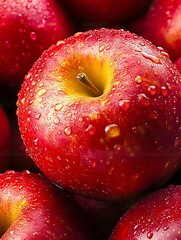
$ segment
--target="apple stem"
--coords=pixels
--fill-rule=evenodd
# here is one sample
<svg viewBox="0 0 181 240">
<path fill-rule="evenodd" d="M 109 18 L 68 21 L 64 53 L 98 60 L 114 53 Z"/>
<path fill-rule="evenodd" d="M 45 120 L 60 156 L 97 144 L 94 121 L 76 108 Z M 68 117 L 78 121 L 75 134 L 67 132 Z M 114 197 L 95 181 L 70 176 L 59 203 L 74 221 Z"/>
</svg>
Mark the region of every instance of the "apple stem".
<svg viewBox="0 0 181 240">
<path fill-rule="evenodd" d="M 102 93 L 89 79 L 85 73 L 81 72 L 82 73 L 78 73 L 77 78 L 81 83 L 85 86 L 97 97 L 101 95 L 102 95 Z"/>
</svg>

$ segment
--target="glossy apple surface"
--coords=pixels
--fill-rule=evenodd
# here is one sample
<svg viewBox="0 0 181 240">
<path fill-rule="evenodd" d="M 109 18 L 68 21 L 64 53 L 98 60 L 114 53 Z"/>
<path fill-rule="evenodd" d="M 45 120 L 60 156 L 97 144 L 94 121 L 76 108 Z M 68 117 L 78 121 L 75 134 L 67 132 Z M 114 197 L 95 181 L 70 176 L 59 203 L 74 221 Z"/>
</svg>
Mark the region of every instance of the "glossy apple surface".
<svg viewBox="0 0 181 240">
<path fill-rule="evenodd" d="M 181 0 L 153 0 L 152 4 L 147 12 L 137 20 L 133 23 L 132 30 L 136 33 L 153 42 L 156 46 L 160 46 L 164 48 L 166 52 L 168 52 L 172 60 L 175 60 L 181 56 L 181 20 L 180 22 L 181 16 Z"/>
<path fill-rule="evenodd" d="M 2 172 L 8 169 L 10 159 L 11 143 L 12 137 L 12 133 L 9 120 L 7 115 L 3 107 L 0 104 L 0 172 Z"/>
<path fill-rule="evenodd" d="M 105 24 L 109 23 L 118 22 L 129 19 L 130 17 L 134 16 L 144 9 L 148 4 L 151 0 L 136 0 L 138 1 L 130 0 L 125 1 L 115 0 L 96 0 L 93 2 L 90 0 L 64 0 L 65 4 L 72 14 L 79 19 L 86 21 L 97 22 L 104 22 Z"/>
<path fill-rule="evenodd" d="M 134 34 L 122 30 L 101 29 L 77 34 L 49 48 L 34 65 L 26 76 L 18 97 L 18 105 L 17 114 L 21 134 L 28 153 L 44 174 L 59 185 L 86 197 L 105 200 L 117 200 L 131 198 L 153 187 L 160 186 L 172 176 L 181 165 L 181 153 L 180 148 L 181 134 L 180 130 L 181 104 L 180 86 L 181 76 L 166 54 L 147 41 Z"/>
<path fill-rule="evenodd" d="M 60 189 L 59 189 L 49 182 L 44 176 L 26 171 L 20 172 L 8 171 L 5 173 L 0 174 L 0 221 L 1 227 L 0 234 L 2 240 L 10 239 L 15 240 L 19 239 L 36 240 L 40 239 L 55 240 L 63 239 L 68 240 L 74 239 L 81 240 L 93 239 L 89 230 L 86 220 L 80 210 L 75 203 L 69 197 L 65 197 Z"/>
<path fill-rule="evenodd" d="M 145 197 L 130 208 L 120 220 L 112 234 L 109 240 L 125 240 L 123 239 L 132 240 L 176 240 L 180 240 L 181 238 L 181 186 L 169 186 Z"/>
<path fill-rule="evenodd" d="M 24 76 L 29 70 L 33 64 L 44 50 L 57 41 L 72 34 L 73 28 L 71 21 L 61 4 L 58 4 L 56 0 L 39 0 L 41 1 L 34 0 L 30 1 L 26 0 L 15 1 L 11 0 L 4 1 L 0 1 L 0 17 L 1 15 L 0 27 L 0 82 L 5 85 L 19 87 L 20 83 L 22 83 Z"/>
</svg>

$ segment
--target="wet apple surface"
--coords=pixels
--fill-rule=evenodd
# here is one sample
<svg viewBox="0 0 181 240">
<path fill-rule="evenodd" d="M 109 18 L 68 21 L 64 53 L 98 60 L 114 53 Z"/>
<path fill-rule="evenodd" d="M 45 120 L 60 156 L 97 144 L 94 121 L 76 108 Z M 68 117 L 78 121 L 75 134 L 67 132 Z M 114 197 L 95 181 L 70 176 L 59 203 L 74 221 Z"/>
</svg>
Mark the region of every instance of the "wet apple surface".
<svg viewBox="0 0 181 240">
<path fill-rule="evenodd" d="M 77 34 L 49 48 L 34 65 L 26 77 L 18 96 L 18 105 L 17 114 L 22 138 L 29 154 L 45 175 L 62 187 L 86 196 L 101 199 L 107 199 L 118 200 L 133 197 L 153 187 L 159 186 L 175 173 L 180 166 L 180 106 L 181 102 L 179 84 L 181 80 L 179 73 L 163 50 L 155 47 L 149 42 L 131 33 L 121 30 L 101 29 Z M 97 96 L 93 96 L 89 89 L 76 77 L 82 73 L 86 74 L 89 80 L 103 93 Z"/>
<path fill-rule="evenodd" d="M 15 172 L 10 170 L 0 174 L 0 236 L 2 240 L 13 239 L 11 240 L 22 239 L 32 240 L 43 239 L 53 239 L 51 240 L 65 239 L 69 240 L 77 239 L 81 240 L 94 239 L 94 234 L 89 231 L 91 228 L 89 220 L 85 221 L 86 217 L 83 212 L 75 202 L 69 196 L 64 194 L 61 189 L 57 188 L 53 185 L 42 175 L 28 172 L 29 171 Z"/>
<path fill-rule="evenodd" d="M 132 240 L 143 240 L 147 239 L 158 240 L 158 239 L 163 240 L 180 240 L 181 238 L 180 224 L 181 220 L 181 186 L 168 186 L 141 198 L 142 199 L 132 206 L 120 220 L 113 232 L 109 240 L 121 240 L 125 239 Z"/>
</svg>

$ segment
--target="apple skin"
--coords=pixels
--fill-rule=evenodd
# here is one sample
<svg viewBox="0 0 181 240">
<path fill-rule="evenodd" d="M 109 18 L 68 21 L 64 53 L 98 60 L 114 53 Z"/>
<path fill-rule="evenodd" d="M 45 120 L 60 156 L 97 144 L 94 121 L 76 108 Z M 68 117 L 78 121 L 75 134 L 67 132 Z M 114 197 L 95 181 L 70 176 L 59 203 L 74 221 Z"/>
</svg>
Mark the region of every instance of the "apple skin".
<svg viewBox="0 0 181 240">
<path fill-rule="evenodd" d="M 18 89 L 23 80 L 25 75 L 43 51 L 54 43 L 63 38 L 70 36 L 74 31 L 72 21 L 63 7 L 54 0 L 39 0 L 41 1 L 33 0 L 32 1 L 24 0 L 16 1 L 10 0 L 0 2 L 0 13 L 1 17 L 0 26 L 0 80 L 1 84 L 10 87 L 17 87 Z"/>
<path fill-rule="evenodd" d="M 171 240 L 175 239 L 180 240 L 181 238 L 181 233 L 180 229 L 181 223 L 181 185 L 171 185 L 159 190 L 144 197 L 131 207 L 122 217 L 116 226 L 109 240 L 121 240 L 125 239 L 130 240 L 149 240 L 147 239 L 156 240 Z"/>
<path fill-rule="evenodd" d="M 95 0 L 94 3 L 90 0 L 64 0 L 65 5 L 72 15 L 78 19 L 90 22 L 95 22 L 112 23 L 128 20 L 130 18 L 136 15 L 140 12 L 146 7 L 147 7 L 150 2 L 150 0 L 137 0 L 139 1 L 129 0 L 125 1 L 115 0 L 109 1 L 111 0 Z"/>
<path fill-rule="evenodd" d="M 162 185 L 177 171 L 181 164 L 180 131 L 181 121 L 181 76 L 166 54 L 146 40 L 132 33 L 122 30 L 100 29 L 77 34 L 54 45 L 45 51 L 26 76 L 18 94 L 17 109 L 17 114 L 20 133 L 28 153 L 43 173 L 54 182 L 64 188 L 75 192 L 87 198 L 118 201 L 138 196 L 144 192 Z M 89 78 L 103 93 L 96 97 L 78 80 L 77 75 L 81 72 L 85 73 Z"/>
<path fill-rule="evenodd" d="M 10 158 L 11 144 L 12 136 L 12 132 L 9 120 L 4 108 L 1 104 L 0 106 L 0 142 L 0 171 L 1 173 L 8 169 Z"/>
<path fill-rule="evenodd" d="M 170 55 L 171 59 L 175 61 L 177 58 L 181 57 L 181 20 L 180 22 L 181 14 L 181 0 L 153 0 L 151 5 L 147 11 L 140 17 L 133 22 L 130 28 L 130 30 L 138 34 L 151 41 L 157 46 L 160 46 L 164 48 L 166 52 Z"/>
<path fill-rule="evenodd" d="M 62 239 L 67 240 L 71 240 L 75 239 L 79 240 L 96 239 L 91 237 L 90 226 L 88 227 L 88 223 L 82 211 L 71 198 L 67 196 L 59 189 L 55 186 L 42 175 L 28 172 L 29 171 L 17 172 L 10 170 L 0 175 L 0 201 L 1 223 L 1 240 L 12 239 L 12 240 L 19 239 L 35 240 L 42 239 L 48 239 L 57 240 Z"/>
</svg>

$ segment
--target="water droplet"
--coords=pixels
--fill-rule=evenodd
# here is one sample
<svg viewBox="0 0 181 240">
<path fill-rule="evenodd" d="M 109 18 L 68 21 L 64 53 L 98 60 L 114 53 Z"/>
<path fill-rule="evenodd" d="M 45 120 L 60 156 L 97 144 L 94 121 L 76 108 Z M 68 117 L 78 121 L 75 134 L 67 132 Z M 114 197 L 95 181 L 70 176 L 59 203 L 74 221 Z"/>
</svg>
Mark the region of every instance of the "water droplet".
<svg viewBox="0 0 181 240">
<path fill-rule="evenodd" d="M 57 125 L 59 124 L 60 120 L 57 116 L 54 120 L 54 124 Z"/>
<path fill-rule="evenodd" d="M 146 230 L 146 228 L 142 228 L 141 231 L 143 234 Z"/>
<path fill-rule="evenodd" d="M 90 135 L 94 135 L 96 133 L 96 129 L 91 123 L 86 129 L 85 131 Z"/>
<path fill-rule="evenodd" d="M 169 228 L 169 226 L 166 226 L 162 229 L 165 231 L 167 231 Z"/>
<path fill-rule="evenodd" d="M 145 106 L 149 106 L 150 102 L 150 99 L 144 94 L 142 93 L 137 95 L 138 99 L 138 100 L 141 104 Z"/>
<path fill-rule="evenodd" d="M 38 86 L 40 87 L 40 88 L 44 86 L 44 83 L 42 82 L 40 83 L 39 84 Z"/>
<path fill-rule="evenodd" d="M 43 99 L 42 98 L 38 98 L 37 101 L 40 103 L 42 103 Z"/>
<path fill-rule="evenodd" d="M 165 86 L 162 86 L 161 89 L 161 95 L 163 96 L 167 96 L 168 95 L 168 91 Z"/>
<path fill-rule="evenodd" d="M 135 81 L 138 85 L 139 84 L 142 82 L 142 77 L 141 76 L 137 76 L 136 78 L 135 76 Z"/>
<path fill-rule="evenodd" d="M 24 104 L 25 102 L 25 98 L 22 98 L 21 100 L 21 104 Z"/>
<path fill-rule="evenodd" d="M 157 48 L 163 56 L 167 57 L 165 58 L 170 58 L 169 54 L 167 52 L 166 53 L 162 47 L 158 46 Z"/>
<path fill-rule="evenodd" d="M 35 117 L 37 120 L 40 119 L 41 115 L 41 113 L 37 113 L 35 116 Z"/>
<path fill-rule="evenodd" d="M 177 137 L 176 136 L 174 143 L 174 145 L 177 149 L 180 145 L 180 139 Z"/>
<path fill-rule="evenodd" d="M 108 50 L 112 47 L 111 46 L 109 43 L 106 47 L 106 50 Z"/>
<path fill-rule="evenodd" d="M 56 43 L 56 46 L 59 46 L 65 43 L 64 41 L 60 40 Z"/>
<path fill-rule="evenodd" d="M 160 229 L 159 225 L 158 227 L 155 228 L 157 229 L 155 229 L 157 233 Z"/>
<path fill-rule="evenodd" d="M 120 130 L 119 126 L 116 124 L 109 124 L 111 125 L 107 125 L 105 129 L 105 133 L 108 138 L 114 138 L 120 136 L 121 133 Z"/>
<path fill-rule="evenodd" d="M 120 100 L 119 102 L 119 106 L 121 106 L 121 108 L 125 111 L 127 111 L 129 109 L 130 105 L 130 101 L 128 100 Z"/>
<path fill-rule="evenodd" d="M 120 151 L 121 149 L 121 145 L 120 144 L 116 144 L 114 147 L 114 148 L 116 151 Z"/>
<path fill-rule="evenodd" d="M 177 97 L 175 96 L 173 96 L 173 103 L 176 103 L 177 101 Z"/>
<path fill-rule="evenodd" d="M 60 111 L 63 107 L 63 104 L 59 103 L 57 103 L 54 107 L 55 112 L 56 111 Z"/>
<path fill-rule="evenodd" d="M 71 133 L 72 132 L 71 127 L 67 126 L 66 128 L 65 126 L 64 132 L 68 137 Z"/>
<path fill-rule="evenodd" d="M 150 239 L 152 239 L 153 235 L 153 232 L 148 232 L 147 234 L 147 238 Z"/>
<path fill-rule="evenodd" d="M 156 93 L 156 86 L 152 85 L 148 87 L 148 90 L 151 95 L 155 95 Z"/>
<path fill-rule="evenodd" d="M 36 40 L 37 36 L 35 32 L 31 32 L 30 34 L 30 38 L 34 41 Z"/>
<path fill-rule="evenodd" d="M 48 90 L 42 89 L 40 91 L 39 89 L 38 96 L 43 96 L 47 91 Z"/>
<path fill-rule="evenodd" d="M 38 142 L 38 138 L 37 138 L 33 140 L 33 141 L 36 146 Z"/>
<path fill-rule="evenodd" d="M 134 226 L 134 230 L 138 229 L 138 228 L 140 225 L 139 224 Z"/>
<path fill-rule="evenodd" d="M 69 119 L 72 115 L 72 113 L 70 112 L 69 113 L 68 111 L 67 116 Z"/>
<path fill-rule="evenodd" d="M 30 73 L 29 73 L 25 75 L 25 79 L 29 79 L 30 78 L 32 74 Z"/>
<path fill-rule="evenodd" d="M 157 64 L 160 63 L 160 59 L 153 55 L 142 51 L 142 56 L 147 59 L 151 60 L 152 62 Z"/>
<path fill-rule="evenodd" d="M 99 52 L 102 52 L 105 48 L 105 46 L 104 45 L 100 45 L 99 48 Z"/>
</svg>

